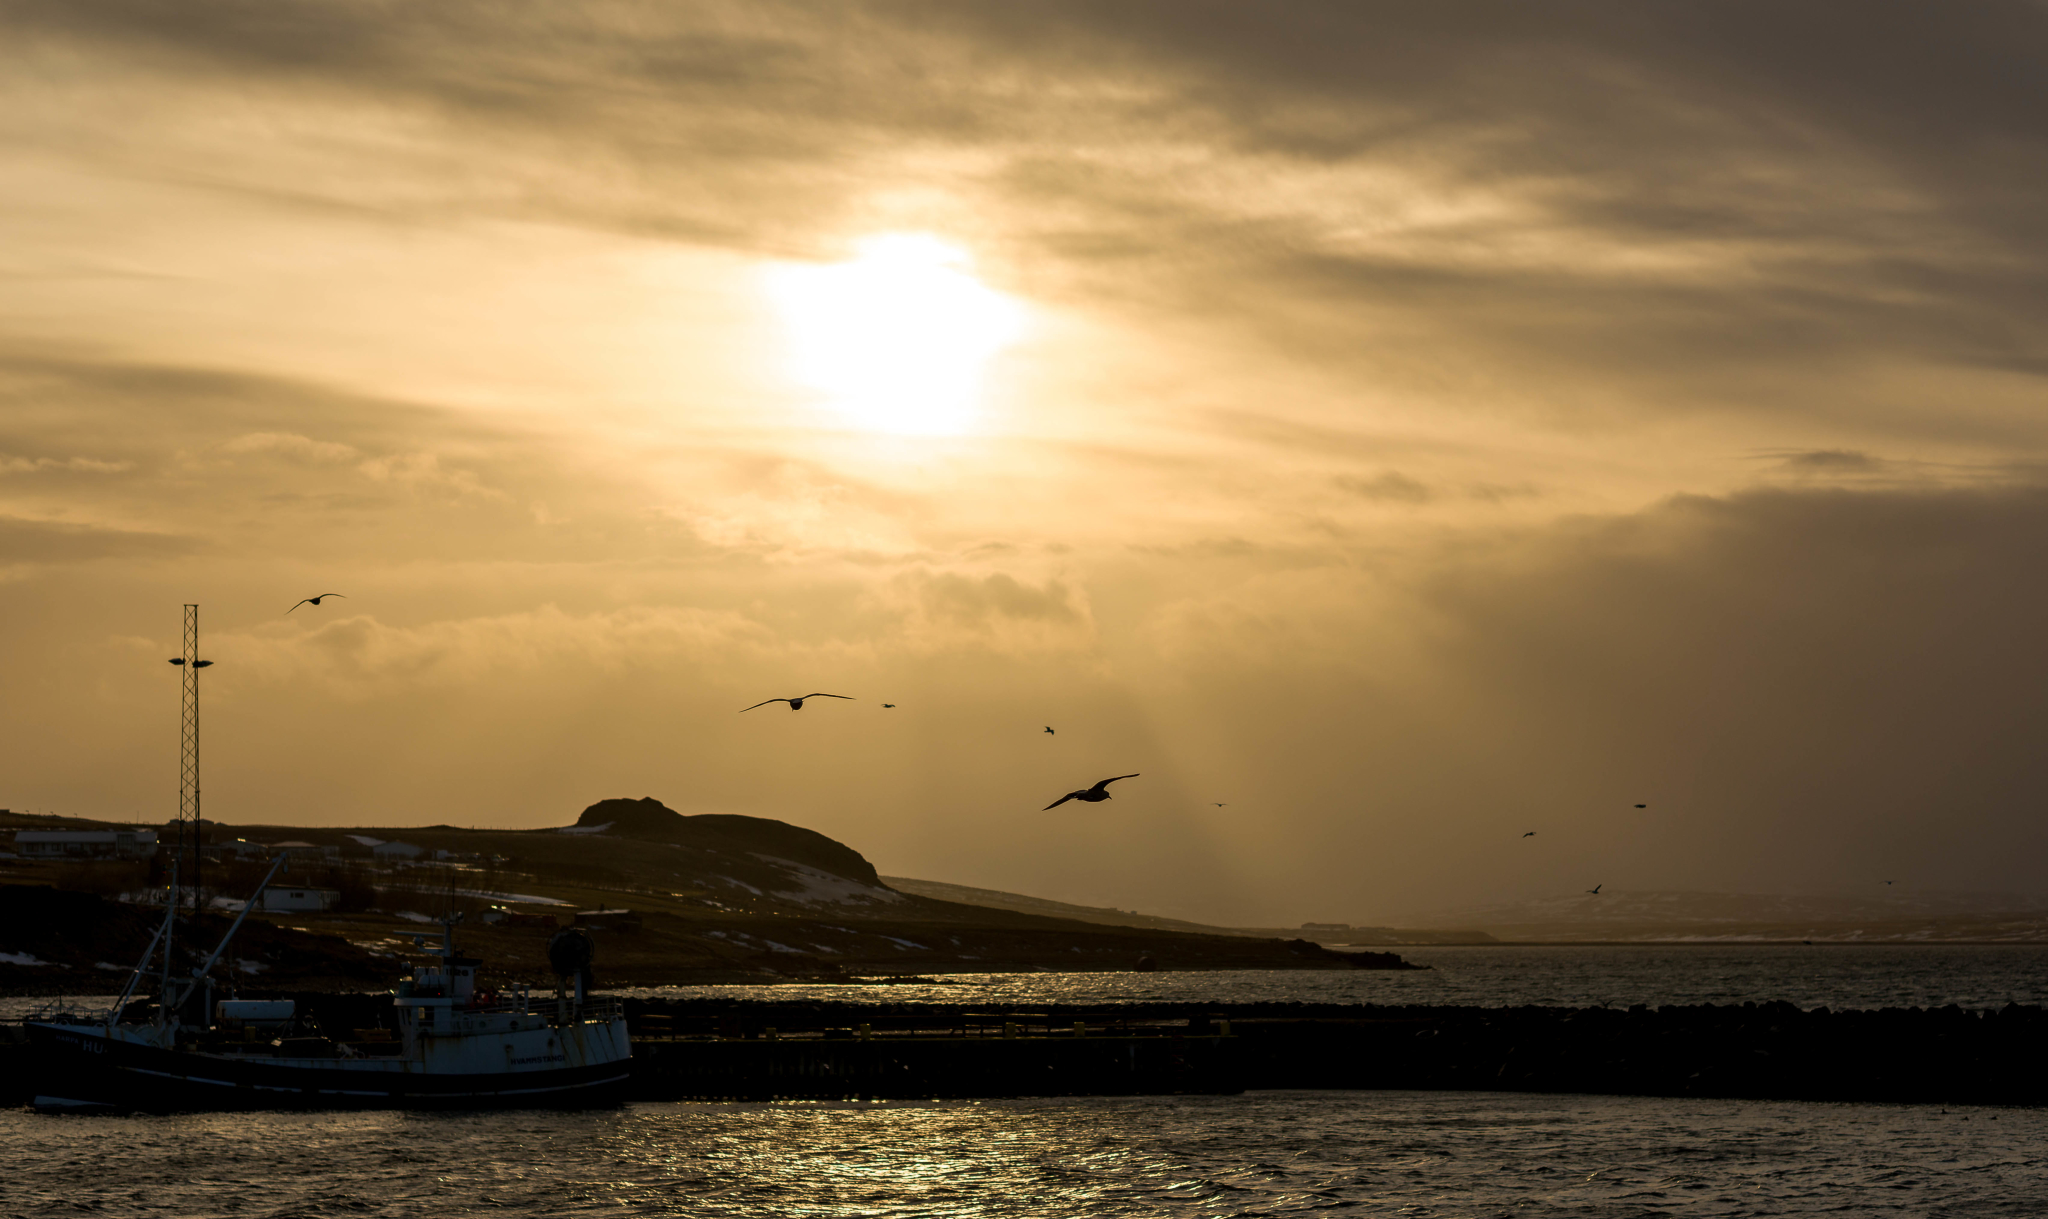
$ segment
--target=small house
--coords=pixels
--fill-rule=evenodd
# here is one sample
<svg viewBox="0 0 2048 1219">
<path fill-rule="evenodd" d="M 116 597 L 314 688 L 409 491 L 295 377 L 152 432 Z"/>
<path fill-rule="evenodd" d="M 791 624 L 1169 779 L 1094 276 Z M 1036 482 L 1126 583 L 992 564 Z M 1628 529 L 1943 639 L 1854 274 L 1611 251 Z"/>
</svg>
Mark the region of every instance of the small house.
<svg viewBox="0 0 2048 1219">
<path fill-rule="evenodd" d="M 15 835 L 15 851 L 24 859 L 144 859 L 154 854 L 157 846 L 157 834 L 155 830 L 59 831 L 22 830 Z"/>
<path fill-rule="evenodd" d="M 207 858 L 218 860 L 246 860 L 263 856 L 267 849 L 261 844 L 240 838 L 209 841 L 203 845 L 202 852 Z"/>
<path fill-rule="evenodd" d="M 336 847 L 320 845 L 302 841 L 287 841 L 270 844 L 269 849 L 273 854 L 286 854 L 298 859 L 319 860 L 339 858 L 339 851 Z"/>
<path fill-rule="evenodd" d="M 336 889 L 297 887 L 269 887 L 264 890 L 260 905 L 262 910 L 276 912 L 319 912 L 331 910 L 338 904 L 340 893 Z"/>
<path fill-rule="evenodd" d="M 551 913 L 524 912 L 494 903 L 482 914 L 482 921 L 488 924 L 509 927 L 555 927 L 559 925 L 559 917 Z"/>
<path fill-rule="evenodd" d="M 574 917 L 574 925 L 591 930 L 607 930 L 623 932 L 639 932 L 644 922 L 639 914 L 629 909 L 608 908 L 577 911 Z"/>
</svg>

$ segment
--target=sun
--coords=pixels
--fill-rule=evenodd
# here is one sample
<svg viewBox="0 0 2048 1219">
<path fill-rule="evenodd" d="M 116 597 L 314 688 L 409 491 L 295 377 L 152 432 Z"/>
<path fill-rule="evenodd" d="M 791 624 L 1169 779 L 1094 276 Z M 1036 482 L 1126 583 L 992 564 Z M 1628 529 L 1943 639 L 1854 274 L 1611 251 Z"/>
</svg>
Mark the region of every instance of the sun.
<svg viewBox="0 0 2048 1219">
<path fill-rule="evenodd" d="M 986 363 L 1021 334 L 1024 313 L 1018 302 L 977 280 L 967 251 L 929 234 L 889 234 L 862 240 L 850 261 L 822 266 L 781 266 L 770 273 L 769 288 L 788 329 L 791 375 L 861 427 L 903 434 L 952 434 L 969 429 L 978 411 Z"/>
</svg>

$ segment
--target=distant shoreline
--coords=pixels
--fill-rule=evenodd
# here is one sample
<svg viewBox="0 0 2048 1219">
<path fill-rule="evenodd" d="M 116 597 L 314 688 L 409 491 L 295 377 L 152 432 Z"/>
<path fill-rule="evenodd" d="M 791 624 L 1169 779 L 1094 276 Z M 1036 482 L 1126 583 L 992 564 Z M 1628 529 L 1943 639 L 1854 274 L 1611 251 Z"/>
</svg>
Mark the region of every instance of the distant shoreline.
<svg viewBox="0 0 2048 1219">
<path fill-rule="evenodd" d="M 1379 951 L 1400 948 L 1413 952 L 1444 948 L 1648 947 L 1951 947 L 1972 946 L 2022 948 L 2031 947 L 2048 948 L 2048 940 L 1906 940 L 1900 939 L 1818 940 L 1690 939 L 1667 940 L 1498 940 L 1483 942 L 1414 944 L 1328 944 L 1330 950 L 1341 952 L 1348 949 Z"/>
</svg>

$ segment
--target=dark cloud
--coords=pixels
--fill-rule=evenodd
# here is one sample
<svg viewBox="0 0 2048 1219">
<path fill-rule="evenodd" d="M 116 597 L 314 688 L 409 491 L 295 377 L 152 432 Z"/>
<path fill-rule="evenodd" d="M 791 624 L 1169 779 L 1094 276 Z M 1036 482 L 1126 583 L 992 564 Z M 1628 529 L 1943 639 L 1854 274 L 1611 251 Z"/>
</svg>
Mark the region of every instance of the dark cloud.
<svg viewBox="0 0 2048 1219">
<path fill-rule="evenodd" d="M 1111 4 L 438 5 L 415 9 L 329 4 L 42 3 L 12 4 L 6 17 L 26 39 L 80 43 L 147 64 L 201 92 L 262 87 L 283 101 L 426 109 L 449 125 L 438 138 L 464 170 L 435 182 L 447 206 L 559 217 L 763 249 L 803 249 L 869 195 L 913 188 L 960 196 L 955 220 L 997 207 L 1019 278 L 1060 281 L 1029 254 L 1054 251 L 1099 293 L 1143 292 L 1205 314 L 1229 314 L 1289 350 L 1430 376 L 1457 331 L 1460 359 L 1541 387 L 1590 362 L 1643 393 L 1679 380 L 1737 402 L 1751 368 L 1811 368 L 1880 351 L 2038 375 L 2047 367 L 2048 276 L 2048 118 L 2035 66 L 2048 50 L 2048 16 L 2035 4 L 1929 5 L 1577 4 L 1534 11 L 1500 0 L 1434 6 L 1127 2 Z M 1373 338 L 1420 318 L 1432 341 L 1402 361 Z M 374 196 L 382 174 L 339 177 Z"/>
<path fill-rule="evenodd" d="M 144 519 L 257 559 L 408 559 L 557 561 L 600 555 L 613 562 L 673 560 L 710 551 L 686 524 L 648 513 L 650 494 L 634 495 L 636 482 L 576 445 L 574 434 L 539 432 L 521 422 L 272 375 L 74 356 L 41 356 L 0 352 L 0 454 L 73 453 L 89 464 L 13 475 L 0 460 L 0 490 L 45 514 L 111 526 Z"/>
<path fill-rule="evenodd" d="M 1880 472 L 1888 468 L 1890 464 L 1862 452 L 1851 450 L 1812 450 L 1782 456 L 1776 463 L 1778 468 L 1793 472 L 1825 474 L 1863 474 Z"/>
<path fill-rule="evenodd" d="M 106 528 L 88 525 L 0 516 L 0 563 L 61 563 L 113 558 L 146 559 L 168 559 L 196 549 L 193 540 L 172 534 Z"/>
<path fill-rule="evenodd" d="M 1875 864 L 1908 861 L 1947 885 L 2036 884 L 2008 855 L 2040 837 L 2026 795 L 2048 780 L 2048 763 L 2032 743 L 2045 723 L 2038 692 L 2048 680 L 2048 639 L 2037 626 L 2048 605 L 2048 490 L 2022 489 L 1934 492 L 1755 492 L 1725 499 L 1683 497 L 1637 517 L 1569 524 L 1514 555 L 1435 580 L 1431 602 L 1457 630 L 1451 666 L 1488 690 L 1496 713 L 1477 712 L 1514 757 L 1525 792 L 1653 791 L 1713 828 L 1713 867 L 1759 887 L 1831 874 L 1844 885 Z M 1671 875 L 1683 870 L 1667 859 L 1653 865 Z"/>
<path fill-rule="evenodd" d="M 1348 493 L 1363 499 L 1418 504 L 1426 503 L 1435 497 L 1435 493 L 1426 485 L 1397 471 L 1387 471 L 1371 478 L 1343 476 L 1335 480 L 1338 487 Z"/>
<path fill-rule="evenodd" d="M 915 571 L 900 578 L 912 592 L 922 625 L 934 628 L 934 635 L 963 631 L 975 634 L 998 633 L 1017 623 L 1066 632 L 1086 627 L 1086 612 L 1078 606 L 1075 592 L 1057 579 L 1035 586 L 1002 572 L 978 575 L 956 572 Z"/>
<path fill-rule="evenodd" d="M 1271 835 L 1313 834 L 1321 852 L 1313 861 L 1263 839 L 1245 848 L 1248 859 L 1290 859 L 1272 872 L 1358 912 L 1438 908 L 1446 895 L 1577 893 L 1584 868 L 1635 888 L 1770 892 L 1858 890 L 1874 876 L 1908 873 L 1927 888 L 2041 890 L 2030 863 L 2048 843 L 2030 795 L 2048 782 L 2048 761 L 2034 743 L 2048 724 L 2038 693 L 2048 681 L 2048 638 L 2037 627 L 2048 606 L 2048 491 L 2037 486 L 1962 490 L 1766 490 L 1726 497 L 1680 496 L 1640 513 L 1592 516 L 1466 540 L 1407 567 L 1363 574 L 1331 557 L 1317 576 L 1289 579 L 1286 600 L 1248 601 L 1241 587 L 1205 602 L 1208 623 L 1166 661 L 1181 695 L 1164 713 L 1215 782 L 1257 786 Z M 1534 827 L 1564 854 L 1540 862 L 1500 849 Z"/>
<path fill-rule="evenodd" d="M 723 738 L 743 693 L 792 671 L 910 685 L 909 705 L 977 709 L 923 721 L 916 749 L 953 769 L 914 801 L 874 740 L 776 770 L 773 815 L 872 798 L 865 828 L 956 826 L 960 799 L 1055 779 L 987 740 L 1057 704 L 1116 743 L 1107 764 L 1267 794 L 1258 825 L 1215 854 L 1277 892 L 1355 893 L 1367 908 L 1540 885 L 1471 845 L 1493 819 L 1542 813 L 1587 861 L 1673 886 L 1803 886 L 1910 859 L 1951 884 L 2016 884 L 2044 844 L 2025 820 L 2048 649 L 2039 639 L 2048 526 L 2032 397 L 2048 364 L 2048 108 L 2041 97 L 2048 15 L 2039 5 L 1221 3 L 330 4 L 16 0 L 0 9 L 22 163 L 77 172 L 9 212 L 132 279 L 108 314 L 65 275 L 21 275 L 27 316 L 89 332 L 72 348 L 30 335 L 0 350 L 0 559 L 16 565 L 5 624 L 69 716 L 9 721 L 16 737 L 99 719 L 49 657 L 145 636 L 200 596 L 257 669 L 354 684 L 337 732 L 382 732 L 409 779 L 340 775 L 363 808 L 453 799 L 449 817 L 494 815 L 545 781 L 567 807 L 592 770 L 672 765 L 718 799 L 756 800 L 763 757 Z M 674 415 L 604 433 L 602 393 L 560 392 L 553 420 L 243 367 L 199 302 L 305 302 L 270 368 L 397 325 L 491 327 L 493 310 L 334 255 L 456 234 L 472 267 L 527 257 L 502 231 L 562 226 L 660 239 L 591 242 L 625 265 L 671 241 L 808 257 L 880 228 L 933 228 L 972 246 L 990 281 L 1066 311 L 1059 386 L 1018 392 L 1015 433 L 884 459 L 857 439 L 723 434 L 689 405 L 725 389 L 668 368 Z M 553 392 L 461 344 L 406 373 L 479 403 Z M 274 617 L 313 571 L 365 593 L 316 626 Z M 238 726 L 272 760 L 342 756 L 253 709 Z M 1586 812 L 1619 790 L 1687 813 L 1641 834 Z M 1184 828 L 1133 811 L 1105 877 Z M 1086 853 L 1061 840 L 1035 874 L 954 878 L 1029 888 Z M 703 701 L 692 739 L 726 743 L 678 763 L 673 717 Z M 444 731 L 480 706 L 506 718 L 459 749 Z M 238 254 L 185 267 L 161 252 L 186 241 Z M 1669 496 L 1762 475 L 1780 490 Z M 619 354 L 589 343 L 552 354 L 562 368 Z M 269 789 L 327 789 L 292 761 Z M 241 220 L 277 223 L 244 265 Z M 270 280 L 272 262 L 304 257 L 319 275 Z M 72 761 L 75 784 L 114 783 L 97 760 Z M 561 296 L 605 308 L 602 276 Z M 989 838 L 946 849 L 986 860 Z"/>
</svg>

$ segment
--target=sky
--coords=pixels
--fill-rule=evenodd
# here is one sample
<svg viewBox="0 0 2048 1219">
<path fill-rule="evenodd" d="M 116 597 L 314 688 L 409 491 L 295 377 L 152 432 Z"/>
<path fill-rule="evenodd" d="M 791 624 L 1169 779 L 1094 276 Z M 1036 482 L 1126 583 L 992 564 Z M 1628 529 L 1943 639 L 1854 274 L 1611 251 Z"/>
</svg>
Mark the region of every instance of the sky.
<svg viewBox="0 0 2048 1219">
<path fill-rule="evenodd" d="M 1883 877 L 1910 891 L 2043 891 L 2048 596 L 2048 8 L 2040 4 L 1004 3 L 361 3 L 0 1 L 0 727 L 0 806 L 155 823 L 177 812 L 180 606 L 202 606 L 205 814 L 230 824 L 555 826 L 606 796 L 784 819 L 847 841 L 885 872 L 1239 925 L 1350 920 L 1607 888 L 1870 895 Z M 1099 778 L 1136 772 L 1104 803 L 1042 806 Z M 817 690 L 842 700 L 739 709 Z"/>
</svg>

